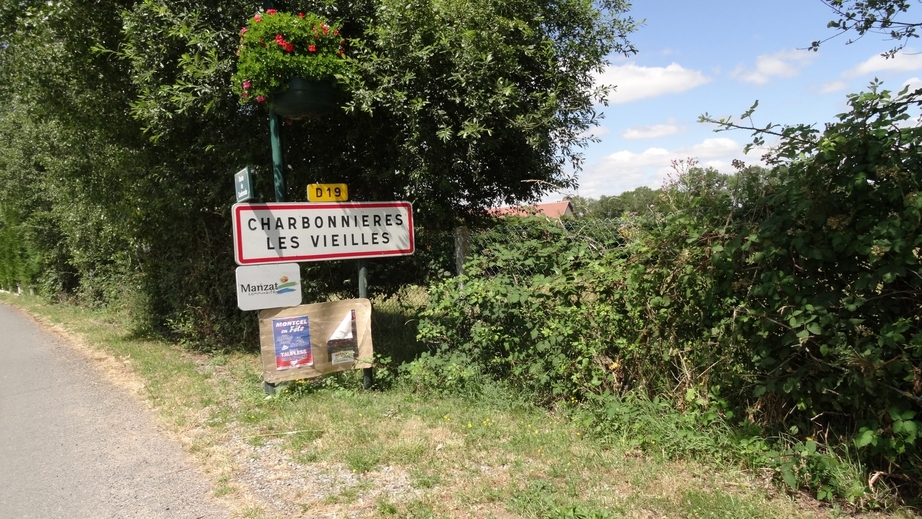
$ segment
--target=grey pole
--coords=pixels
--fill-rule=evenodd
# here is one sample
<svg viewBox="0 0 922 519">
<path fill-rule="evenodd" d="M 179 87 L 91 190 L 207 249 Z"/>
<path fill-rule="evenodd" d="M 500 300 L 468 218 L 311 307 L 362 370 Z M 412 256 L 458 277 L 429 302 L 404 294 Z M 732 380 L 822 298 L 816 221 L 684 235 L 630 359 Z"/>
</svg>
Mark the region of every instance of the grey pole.
<svg viewBox="0 0 922 519">
<path fill-rule="evenodd" d="M 270 137 L 271 143 L 273 167 L 273 174 L 276 202 L 281 202 L 285 201 L 285 192 L 284 169 L 280 131 L 280 126 L 279 116 L 274 110 L 270 109 L 269 114 Z"/>
<path fill-rule="evenodd" d="M 358 292 L 359 298 L 368 298 L 367 287 L 367 260 L 363 258 L 358 260 Z M 365 390 L 370 389 L 373 383 L 373 375 L 372 368 L 363 368 L 363 386 Z"/>
</svg>

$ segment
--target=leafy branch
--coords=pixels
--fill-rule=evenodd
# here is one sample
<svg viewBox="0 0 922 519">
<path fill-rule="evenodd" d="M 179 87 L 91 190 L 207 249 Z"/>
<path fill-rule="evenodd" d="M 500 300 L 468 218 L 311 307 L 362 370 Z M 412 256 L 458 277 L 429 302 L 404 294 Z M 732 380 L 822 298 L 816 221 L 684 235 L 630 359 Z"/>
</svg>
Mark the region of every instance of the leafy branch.
<svg viewBox="0 0 922 519">
<path fill-rule="evenodd" d="M 707 113 L 699 116 L 698 122 L 717 125 L 715 132 L 735 130 L 743 130 L 752 132 L 752 141 L 744 147 L 744 153 L 749 153 L 753 148 L 765 146 L 766 136 L 770 136 L 789 143 L 795 143 L 801 146 L 809 146 L 817 142 L 818 131 L 812 125 L 800 124 L 791 126 L 772 123 L 761 126 L 756 125 L 752 117 L 759 103 L 755 101 L 751 107 L 739 116 L 739 121 L 748 121 L 748 123 L 735 122 L 732 117 L 716 118 Z M 769 164 L 780 162 L 780 158 L 795 158 L 786 154 L 780 154 L 776 148 L 762 158 Z"/>
<path fill-rule="evenodd" d="M 820 0 L 829 7 L 838 18 L 830 21 L 826 27 L 838 30 L 833 36 L 812 42 L 808 49 L 817 51 L 823 43 L 852 31 L 857 33 L 857 38 L 847 40 L 846 45 L 851 44 L 869 33 L 884 35 L 899 43 L 895 46 L 881 55 L 886 58 L 892 58 L 898 52 L 904 49 L 912 38 L 918 38 L 917 29 L 922 26 L 922 22 L 907 22 L 896 18 L 907 12 L 910 6 L 909 0 Z"/>
</svg>

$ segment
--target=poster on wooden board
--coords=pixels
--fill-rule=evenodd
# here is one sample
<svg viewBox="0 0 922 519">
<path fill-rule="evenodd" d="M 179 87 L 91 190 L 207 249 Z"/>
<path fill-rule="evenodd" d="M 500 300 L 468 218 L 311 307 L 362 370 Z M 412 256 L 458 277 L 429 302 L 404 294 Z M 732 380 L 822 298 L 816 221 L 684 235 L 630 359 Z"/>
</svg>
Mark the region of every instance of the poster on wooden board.
<svg viewBox="0 0 922 519">
<path fill-rule="evenodd" d="M 346 300 L 263 310 L 259 312 L 260 344 L 264 380 L 271 384 L 301 379 L 312 378 L 341 371 L 371 367 L 370 361 L 373 355 L 371 332 L 371 302 L 367 299 Z"/>
</svg>

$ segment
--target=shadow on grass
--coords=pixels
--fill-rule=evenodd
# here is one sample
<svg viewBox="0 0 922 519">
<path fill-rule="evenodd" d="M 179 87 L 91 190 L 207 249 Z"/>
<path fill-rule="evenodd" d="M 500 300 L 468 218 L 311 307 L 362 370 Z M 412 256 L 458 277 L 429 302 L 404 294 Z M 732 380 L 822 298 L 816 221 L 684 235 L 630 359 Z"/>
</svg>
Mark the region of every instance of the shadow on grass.
<svg viewBox="0 0 922 519">
<path fill-rule="evenodd" d="M 381 304 L 374 307 L 372 314 L 372 330 L 375 353 L 378 357 L 390 359 L 390 364 L 396 366 L 414 360 L 422 353 L 429 350 L 428 345 L 417 340 L 418 324 L 418 311 L 410 308 L 402 308 L 398 305 L 392 304 Z"/>
</svg>

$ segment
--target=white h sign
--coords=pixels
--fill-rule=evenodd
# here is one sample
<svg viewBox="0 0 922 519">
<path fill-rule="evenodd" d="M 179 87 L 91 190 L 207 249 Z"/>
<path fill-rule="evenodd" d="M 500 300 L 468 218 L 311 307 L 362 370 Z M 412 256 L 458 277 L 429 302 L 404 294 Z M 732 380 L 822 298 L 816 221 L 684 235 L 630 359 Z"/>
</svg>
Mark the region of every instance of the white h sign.
<svg viewBox="0 0 922 519">
<path fill-rule="evenodd" d="M 341 203 L 289 203 L 237 204 L 232 207 L 235 261 L 240 265 L 246 265 L 407 255 L 414 253 L 415 245 L 411 203 L 407 202 L 345 202 Z"/>
</svg>

